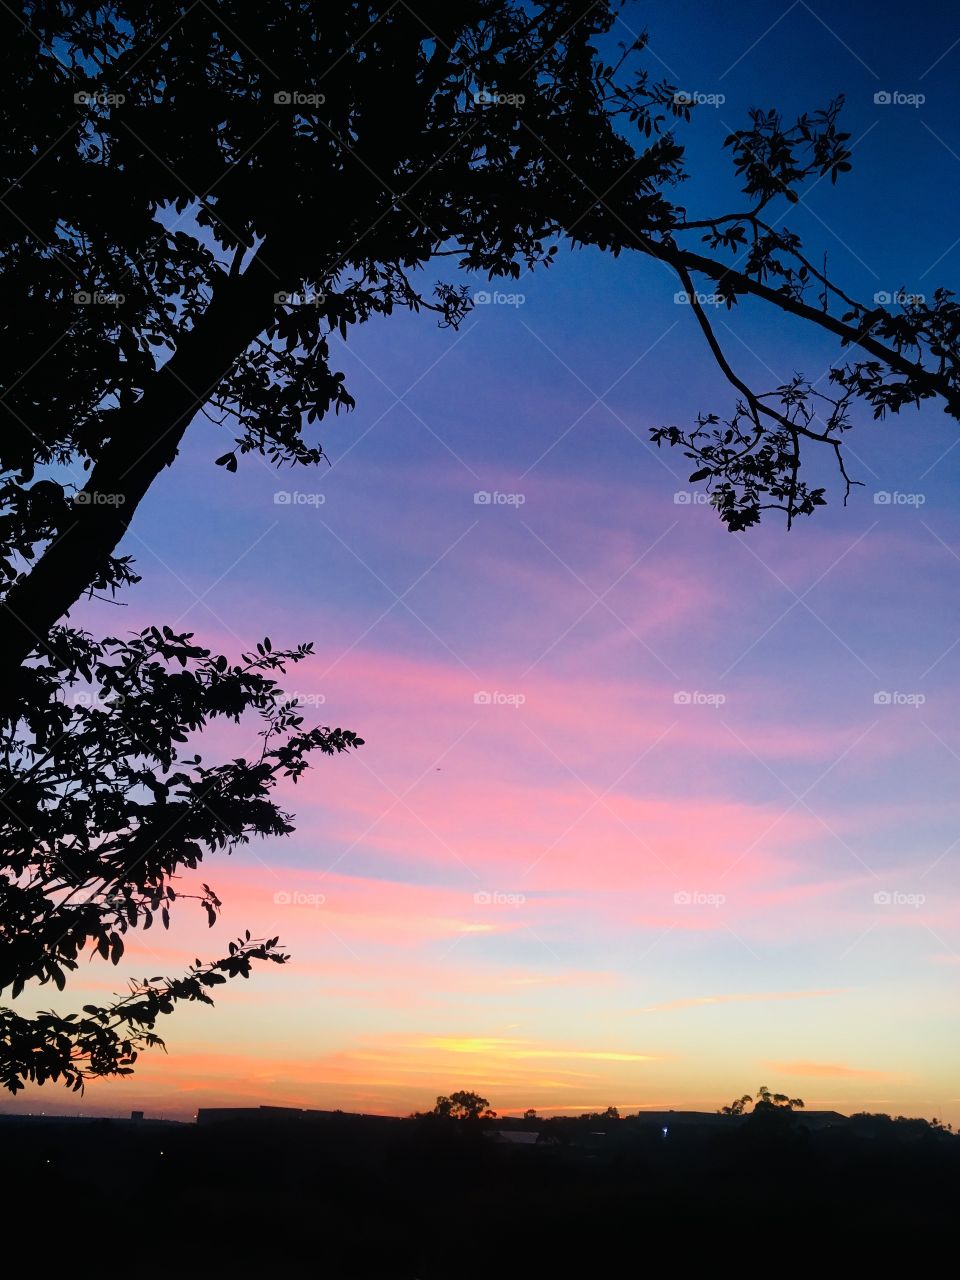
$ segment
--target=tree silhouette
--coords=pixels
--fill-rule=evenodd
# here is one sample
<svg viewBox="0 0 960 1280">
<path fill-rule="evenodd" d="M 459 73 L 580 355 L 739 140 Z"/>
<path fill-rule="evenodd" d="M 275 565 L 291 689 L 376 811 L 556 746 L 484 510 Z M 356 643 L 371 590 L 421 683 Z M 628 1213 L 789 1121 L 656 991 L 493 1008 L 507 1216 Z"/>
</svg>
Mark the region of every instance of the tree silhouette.
<svg viewBox="0 0 960 1280">
<path fill-rule="evenodd" d="M 308 655 L 309 647 L 275 653 L 268 637 L 237 665 L 193 643 L 192 635 L 151 628 L 128 642 L 112 638 L 97 644 L 63 631 L 61 661 L 34 669 L 36 708 L 19 734 L 9 736 L 0 766 L 0 829 L 6 861 L 0 881 L 0 984 L 16 997 L 32 979 L 62 989 L 85 946 L 116 966 L 124 954 L 124 935 L 132 928 L 168 927 L 176 902 L 195 896 L 213 926 L 221 903 L 209 884 L 194 896 L 173 886 L 182 869 L 195 870 L 206 853 L 228 849 L 255 836 L 287 834 L 292 820 L 269 796 L 279 778 L 299 779 L 312 752 L 335 754 L 363 744 L 350 730 L 305 727 L 272 678 Z M 60 1080 L 77 1090 L 92 1076 L 130 1073 L 140 1050 L 163 1043 L 153 1028 L 180 1000 L 212 1003 L 211 990 L 233 976 L 248 977 L 253 961 L 285 962 L 276 937 L 257 941 L 247 933 L 219 961 L 195 963 L 184 977 L 134 980 L 127 995 L 101 1007 L 86 1005 L 82 1015 L 46 1012 L 33 1019 L 0 1008 L 0 1083 L 13 1092 L 29 1081 Z M 260 753 L 209 767 L 196 754 L 181 756 L 178 746 L 213 720 L 238 720 L 248 710 L 260 719 Z M 86 685 L 76 704 L 63 697 L 62 680 L 69 690 L 82 673 Z"/>
<path fill-rule="evenodd" d="M 753 1101 L 752 1096 L 746 1094 L 731 1103 L 720 1108 L 718 1114 L 734 1116 L 739 1116 L 745 1114 L 747 1108 Z"/>
<path fill-rule="evenodd" d="M 703 416 L 694 429 L 658 428 L 653 438 L 685 448 L 731 529 L 753 524 L 766 506 L 808 515 L 824 498 L 800 478 L 801 446 L 821 443 L 842 463 L 852 399 L 864 398 L 878 415 L 938 395 L 956 417 L 960 312 L 947 293 L 892 311 L 858 304 L 809 261 L 796 234 L 764 220 L 773 202 L 794 202 L 804 180 L 849 170 L 848 135 L 838 128 L 839 101 L 787 124 L 776 111 L 753 112 L 750 125 L 727 139 L 750 208 L 693 218 L 667 194 L 683 175 L 683 151 L 673 128 L 692 116 L 686 97 L 644 69 L 642 37 L 609 66 L 596 51 L 616 20 L 617 0 L 585 6 L 565 0 L 522 6 L 494 0 L 409 5 L 332 1 L 319 10 L 287 0 L 262 8 L 230 0 L 200 6 L 166 0 L 121 0 L 107 8 L 60 0 L 27 0 L 24 23 L 5 15 L 9 193 L 0 218 L 0 280 L 12 320 L 6 325 L 0 545 L 10 558 L 0 633 L 0 677 L 10 677 L 32 652 L 47 653 L 51 628 L 87 590 L 116 590 L 131 581 L 130 561 L 113 554 L 150 485 L 172 463 L 191 420 L 202 412 L 233 438 L 216 462 L 231 472 L 244 454 L 260 454 L 276 465 L 318 463 L 324 451 L 309 429 L 329 412 L 353 406 L 341 374 L 330 366 L 329 335 L 399 309 L 432 311 L 443 325 L 457 325 L 471 305 L 466 286 L 445 281 L 427 296 L 414 281 L 417 269 L 448 258 L 466 270 L 504 278 L 550 262 L 559 240 L 651 256 L 673 268 L 713 354 L 740 397 L 732 416 Z M 833 402 L 801 379 L 770 392 L 754 392 L 735 374 L 698 300 L 693 276 L 706 276 L 730 308 L 748 294 L 834 335 L 856 358 L 832 371 Z M 35 474 L 53 464 L 87 471 L 86 483 L 71 497 L 75 483 Z M 692 234 L 706 243 L 713 257 L 686 247 Z"/>
<path fill-rule="evenodd" d="M 803 1109 L 805 1104 L 802 1099 L 795 1098 L 791 1099 L 787 1095 L 779 1093 L 773 1093 L 765 1086 L 759 1086 L 754 1104 L 754 1112 L 762 1109 L 771 1111 L 776 1110 L 786 1110 Z"/>
<path fill-rule="evenodd" d="M 490 1110 L 488 1100 L 473 1091 L 457 1091 L 448 1096 L 438 1096 L 432 1114 L 439 1117 L 474 1121 L 481 1119 L 496 1118 L 496 1112 Z"/>
<path fill-rule="evenodd" d="M 621 1117 L 617 1107 L 610 1105 L 602 1112 L 593 1112 L 581 1114 L 580 1119 L 585 1120 L 602 1121 L 619 1120 Z"/>
<path fill-rule="evenodd" d="M 781 1093 L 772 1093 L 764 1084 L 758 1088 L 755 1098 L 747 1094 L 720 1108 L 718 1114 L 733 1116 L 765 1114 L 803 1109 L 805 1105 L 802 1099 L 789 1097 Z M 748 1111 L 752 1102 L 753 1112 Z"/>
<path fill-rule="evenodd" d="M 202 414 L 223 436 L 215 461 L 225 482 L 249 453 L 277 466 L 315 466 L 325 457 L 315 424 L 354 403 L 331 359 L 330 339 L 376 316 L 427 310 L 443 326 L 457 326 L 472 306 L 462 279 L 423 290 L 417 273 L 438 264 L 496 279 L 550 264 L 560 243 L 652 256 L 674 270 L 710 352 L 738 394 L 733 414 L 701 416 L 694 428 L 659 427 L 653 439 L 684 449 L 731 530 L 753 525 L 767 507 L 808 515 L 826 499 L 801 478 L 801 450 L 820 444 L 835 456 L 848 487 L 842 444 L 857 400 L 878 415 L 937 396 L 958 416 L 958 310 L 946 292 L 892 309 L 862 306 L 813 265 L 796 235 L 768 220 L 773 203 L 795 201 L 802 182 L 849 169 L 848 136 L 838 128 L 839 102 L 790 122 L 763 111 L 727 140 L 750 207 L 692 217 L 671 196 L 685 169 L 676 129 L 692 118 L 689 102 L 644 67 L 644 37 L 609 61 L 598 51 L 615 23 L 618 0 L 505 3 L 501 0 L 362 2 L 123 0 L 102 7 L 71 0 L 25 0 L 20 13 L 2 9 L 6 196 L 0 207 L 3 421 L 0 443 L 0 709 L 5 867 L 0 872 L 0 991 L 34 978 L 60 985 L 86 943 L 117 963 L 125 929 L 169 919 L 171 876 L 239 840 L 291 829 L 266 796 L 278 774 L 300 772 L 310 751 L 338 752 L 360 741 L 340 729 L 306 729 L 264 674 L 305 653 L 258 651 L 233 664 L 166 630 L 148 629 L 132 640 L 96 639 L 63 621 L 83 595 L 112 596 L 139 580 L 120 543 L 146 493 L 176 458 L 190 422 Z M 273 942 L 242 939 L 231 957 L 159 984 L 136 984 L 130 999 L 80 1016 L 2 1014 L 4 1082 L 127 1071 L 139 1047 L 155 1043 L 155 1016 L 260 958 L 279 959 Z M 803 381 L 760 393 L 738 378 L 697 298 L 694 278 L 707 278 L 732 310 L 747 295 L 836 336 L 849 358 L 830 373 L 832 400 Z M 186 737 L 213 719 L 249 712 L 267 717 L 264 756 L 212 766 L 179 758 Z M 215 917 L 217 897 L 205 887 L 201 904 Z"/>
</svg>

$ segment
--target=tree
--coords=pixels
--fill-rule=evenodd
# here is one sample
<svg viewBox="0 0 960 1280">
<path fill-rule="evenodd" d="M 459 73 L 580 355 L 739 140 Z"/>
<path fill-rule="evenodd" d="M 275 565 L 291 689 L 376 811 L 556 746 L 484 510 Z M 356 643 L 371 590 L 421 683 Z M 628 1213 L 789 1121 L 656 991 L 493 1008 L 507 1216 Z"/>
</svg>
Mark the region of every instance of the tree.
<svg viewBox="0 0 960 1280">
<path fill-rule="evenodd" d="M 414 276 L 429 263 L 452 256 L 466 270 L 514 277 L 557 252 L 545 242 L 568 224 L 596 243 L 610 237 L 568 177 L 571 163 L 596 190 L 625 178 L 645 228 L 668 216 L 659 188 L 674 172 L 678 146 L 660 137 L 638 158 L 607 117 L 619 91 L 599 70 L 590 41 L 613 24 L 613 10 L 563 2 L 528 8 L 496 0 L 428 0 L 415 6 L 335 0 L 319 8 L 290 1 L 260 7 L 233 0 L 199 6 L 162 0 L 125 0 L 103 7 L 72 0 L 29 0 L 7 46 L 7 132 L 17 140 L 8 160 L 11 191 L 0 225 L 4 299 L 17 317 L 4 334 L 9 392 L 2 453 L 7 549 L 30 559 L 46 543 L 30 572 L 11 572 L 0 635 L 0 675 L 14 670 L 35 648 L 44 653 L 50 629 L 91 586 L 112 590 L 129 581 L 129 563 L 113 554 L 146 491 L 175 455 L 193 417 L 213 417 L 232 440 L 216 462 L 230 472 L 245 453 L 261 454 L 277 465 L 318 463 L 324 455 L 310 428 L 326 414 L 354 404 L 330 360 L 329 335 L 399 308 L 431 310 L 443 324 L 457 324 L 470 305 L 465 287 L 442 283 L 426 295 Z M 50 463 L 87 471 L 86 482 L 71 502 L 72 482 L 37 493 L 26 487 Z M 653 109 L 667 94 L 644 84 L 636 100 L 638 123 L 653 131 Z"/>
<path fill-rule="evenodd" d="M 275 653 L 268 637 L 236 665 L 167 627 L 149 629 L 130 640 L 109 639 L 97 644 L 64 629 L 56 638 L 62 657 L 32 670 L 35 708 L 18 734 L 8 737 L 0 766 L 0 830 L 6 862 L 0 881 L 0 987 L 17 996 L 32 979 L 62 989 L 85 947 L 116 965 L 124 954 L 124 937 L 132 928 L 168 927 L 176 902 L 197 896 L 211 927 L 222 904 L 209 884 L 196 896 L 173 886 L 182 869 L 196 870 L 205 855 L 259 837 L 291 832 L 291 818 L 269 796 L 279 778 L 299 779 L 313 751 L 333 755 L 363 744 L 352 731 L 305 727 L 293 703 L 284 699 L 273 677 L 308 655 L 310 647 Z M 211 990 L 234 977 L 248 977 L 254 961 L 285 962 L 277 937 L 255 940 L 247 931 L 219 961 L 195 963 L 184 977 L 135 980 L 126 995 L 104 1006 L 85 1005 L 82 1015 L 45 1012 L 33 1019 L 0 1008 L 0 1084 L 15 1092 L 27 1081 L 59 1080 L 78 1091 L 90 1077 L 130 1073 L 141 1049 L 163 1045 L 155 1024 L 181 1001 L 212 1002 Z M 238 721 L 247 710 L 259 717 L 260 753 L 210 766 L 197 754 L 182 754 L 177 748 L 214 719 Z M 80 674 L 87 682 L 74 703 L 68 698 Z"/>
<path fill-rule="evenodd" d="M 335 1 L 324 5 L 123 1 L 106 7 L 75 0 L 26 0 L 21 15 L 2 10 L 6 196 L 0 208 L 3 421 L 0 444 L 0 709 L 4 865 L 0 871 L 0 989 L 19 993 L 31 979 L 62 986 L 85 946 L 118 964 L 126 929 L 170 922 L 176 872 L 252 836 L 284 834 L 292 825 L 267 797 L 277 775 L 298 774 L 311 751 L 338 752 L 361 744 L 353 733 L 324 727 L 308 730 L 259 664 L 278 672 L 307 648 L 273 654 L 268 644 L 232 663 L 166 628 L 99 640 L 65 621 L 82 596 L 111 597 L 140 580 L 119 544 L 146 492 L 176 455 L 191 420 L 204 415 L 226 438 L 216 459 L 225 480 L 251 452 L 276 465 L 318 465 L 324 458 L 315 423 L 354 404 L 330 358 L 330 335 L 398 309 L 430 311 L 442 325 L 456 325 L 470 306 L 466 287 L 442 282 L 426 294 L 415 277 L 429 263 L 452 257 L 467 271 L 513 277 L 556 254 L 547 239 L 576 215 L 586 229 L 595 216 L 571 195 L 566 169 L 571 159 L 604 188 L 625 171 L 632 151 L 604 115 L 611 84 L 596 80 L 591 38 L 613 22 L 605 10 L 576 24 L 570 3 L 527 8 L 494 0 L 400 5 Z M 0 1077 L 7 1086 L 58 1078 L 79 1089 L 88 1077 L 130 1071 L 140 1049 L 158 1044 L 156 1016 L 262 961 L 282 959 L 276 940 L 242 938 L 222 961 L 196 965 L 185 978 L 137 981 L 127 997 L 77 1015 L 0 1013 Z M 214 717 L 248 713 L 266 718 L 261 758 L 206 766 L 180 749 Z M 640 200 L 655 218 L 677 147 L 655 140 L 633 174 Z M 206 885 L 198 896 L 212 923 L 220 901 Z M 640 96 L 645 120 L 661 91 Z"/>
<path fill-rule="evenodd" d="M 579 1118 L 583 1120 L 604 1121 L 620 1120 L 620 1114 L 617 1107 L 610 1105 L 602 1112 L 583 1113 Z"/>
<path fill-rule="evenodd" d="M 774 1094 L 765 1086 L 760 1086 L 755 1098 L 747 1094 L 720 1108 L 718 1114 L 733 1116 L 742 1116 L 750 1114 L 749 1107 L 753 1104 L 753 1115 L 790 1111 L 804 1108 L 804 1100 L 797 1098 L 790 1099 L 787 1095 L 779 1093 Z"/>
<path fill-rule="evenodd" d="M 746 1094 L 731 1103 L 720 1108 L 718 1114 L 733 1116 L 740 1116 L 744 1114 L 747 1108 L 753 1101 L 752 1096 Z"/>
<path fill-rule="evenodd" d="M 471 305 L 465 286 L 442 282 L 427 297 L 415 272 L 443 258 L 495 278 L 549 263 L 560 240 L 652 256 L 675 270 L 710 349 L 739 395 L 733 415 L 701 417 L 692 431 L 659 427 L 653 438 L 685 448 L 730 528 L 746 528 L 767 505 L 809 515 L 824 497 L 800 478 L 801 444 L 820 443 L 834 452 L 846 480 L 841 443 L 857 396 L 880 414 L 938 395 L 956 417 L 960 311 L 941 290 L 930 304 L 908 301 L 898 314 L 857 303 L 809 261 L 797 236 L 766 221 L 768 205 L 795 200 L 803 180 L 849 170 L 848 136 L 837 125 L 840 101 L 787 125 L 776 111 L 754 112 L 749 127 L 727 138 L 750 208 L 693 218 L 666 194 L 684 176 L 682 147 L 666 124 L 691 119 L 689 99 L 639 66 L 645 36 L 609 64 L 596 52 L 622 5 L 554 0 L 528 6 L 492 0 L 426 0 L 417 6 L 332 0 L 320 10 L 288 0 L 266 7 L 142 0 L 100 7 L 75 0 L 28 0 L 5 48 L 10 189 L 0 222 L 0 279 L 11 316 L 2 348 L 7 369 L 0 497 L 9 580 L 0 615 L 0 677 L 11 677 L 86 590 L 116 590 L 130 581 L 130 560 L 113 555 L 143 496 L 176 453 L 191 420 L 204 413 L 234 438 L 217 463 L 232 472 L 243 454 L 260 453 L 277 465 L 318 463 L 324 452 L 305 429 L 354 402 L 330 362 L 329 335 L 399 308 L 431 310 L 446 325 L 457 325 Z M 698 300 L 693 275 L 708 277 L 730 309 L 747 294 L 832 333 L 859 358 L 832 371 L 833 400 L 803 382 L 757 394 L 735 375 Z M 89 473 L 71 501 L 74 481 L 34 477 L 53 464 Z M 684 247 L 698 234 L 716 257 Z M 807 301 L 809 289 L 822 288 L 822 306 Z"/>
<path fill-rule="evenodd" d="M 759 1086 L 754 1104 L 754 1112 L 761 1111 L 769 1111 L 803 1109 L 805 1104 L 802 1099 L 797 1098 L 791 1099 L 787 1095 L 779 1093 L 773 1093 L 765 1086 Z"/>
<path fill-rule="evenodd" d="M 311 751 L 339 752 L 362 741 L 341 729 L 306 729 L 277 686 L 260 673 L 308 652 L 272 653 L 269 642 L 235 664 L 159 627 L 130 640 L 96 639 L 62 621 L 82 595 L 111 596 L 139 580 L 119 543 L 150 485 L 175 459 L 185 431 L 198 413 L 215 420 L 232 443 L 217 459 L 225 477 L 251 452 L 279 466 L 318 464 L 324 457 L 313 424 L 353 403 L 330 359 L 329 335 L 399 308 L 430 310 L 442 324 L 456 324 L 469 306 L 465 288 L 442 283 L 424 297 L 413 276 L 430 261 L 453 255 L 468 269 L 506 277 L 552 257 L 550 206 L 564 200 L 563 160 L 590 138 L 596 177 L 605 179 L 630 152 L 605 123 L 589 53 L 592 20 L 569 35 L 568 5 L 548 5 L 537 15 L 495 2 L 388 4 L 180 4 L 159 0 L 102 6 L 59 0 L 29 0 L 21 17 L 3 10 L 7 197 L 0 209 L 0 294 L 4 303 L 4 428 L 0 436 L 0 713 L 4 725 L 3 806 L 5 864 L 0 875 L 0 988 L 18 993 L 32 978 L 61 987 L 85 945 L 117 964 L 126 929 L 170 922 L 176 872 L 253 834 L 283 834 L 292 827 L 266 796 L 278 775 L 298 775 Z M 261 959 L 282 960 L 276 941 L 243 938 L 222 961 L 195 966 L 185 978 L 136 982 L 129 996 L 80 1016 L 0 1014 L 0 1077 L 8 1085 L 59 1078 L 78 1088 L 88 1076 L 130 1071 L 139 1050 L 159 1043 L 155 1020 L 181 999 L 208 999 L 209 989 Z M 266 720 L 261 758 L 209 767 L 178 749 L 212 718 L 250 711 Z M 479 100 L 481 86 L 515 87 L 535 67 L 542 139 L 517 146 L 516 110 Z M 669 170 L 669 144 L 638 166 L 650 179 Z M 204 885 L 200 902 L 213 922 L 220 900 Z"/>
<path fill-rule="evenodd" d="M 475 1120 L 496 1118 L 496 1112 L 490 1110 L 488 1100 L 473 1091 L 457 1091 L 448 1096 L 438 1096 L 434 1110 L 432 1114 L 439 1117 L 473 1121 Z"/>
<path fill-rule="evenodd" d="M 523 1120 L 532 1122 L 540 1119 L 535 1108 L 528 1108 L 523 1113 Z"/>
<path fill-rule="evenodd" d="M 302 730 L 275 685 L 243 686 L 258 675 L 255 663 L 195 652 L 190 640 L 153 628 L 130 641 L 95 638 L 64 621 L 83 596 L 114 596 L 140 579 L 120 544 L 146 493 L 176 456 L 192 420 L 205 417 L 223 437 L 215 460 L 225 483 L 249 453 L 278 466 L 312 466 L 325 460 L 316 423 L 354 403 L 331 359 L 330 336 L 396 310 L 425 311 L 454 328 L 472 306 L 463 280 L 422 287 L 420 272 L 444 264 L 497 279 L 550 264 L 560 243 L 652 256 L 675 271 L 711 353 L 738 394 L 733 414 L 702 416 L 693 429 L 657 428 L 653 439 L 685 450 L 730 529 L 748 528 L 768 506 L 785 510 L 788 524 L 826 499 L 801 478 L 801 449 L 819 444 L 833 453 L 848 487 L 842 444 L 858 399 L 879 415 L 938 395 L 957 417 L 957 308 L 945 292 L 891 309 L 860 305 L 812 264 L 796 235 L 768 220 L 773 203 L 795 201 L 802 181 L 850 168 L 838 103 L 787 124 L 769 110 L 727 140 L 750 207 L 692 218 L 670 195 L 685 174 L 676 128 L 692 119 L 688 100 L 643 67 L 644 37 L 607 59 L 620 0 L 542 2 L 329 0 L 323 5 L 181 0 L 28 0 L 2 12 L 6 195 L 0 207 L 3 421 L 0 443 L 0 726 L 4 739 L 8 863 L 0 873 L 0 982 L 12 988 L 22 977 L 59 982 L 87 940 L 116 962 L 123 927 L 140 927 L 162 904 L 175 870 L 249 835 L 290 829 L 265 797 L 278 768 L 360 743 L 337 729 Z M 757 393 L 735 374 L 696 296 L 694 278 L 706 277 L 731 310 L 748 295 L 836 336 L 853 359 L 831 371 L 832 400 L 804 382 Z M 137 1046 L 109 1033 L 162 1010 L 238 968 L 235 960 L 94 1014 L 32 1022 L 4 1012 L 5 1080 L 105 1073 L 129 1065 Z M 207 777 L 176 750 L 213 715 L 278 716 L 279 756 L 215 766 Z M 243 792 L 231 835 L 196 813 L 219 786 Z M 190 793 L 189 816 L 166 832 L 161 817 L 177 787 Z M 72 827 L 51 818 L 65 788 Z M 133 700 L 115 700 L 115 684 L 130 684 Z M 111 779 L 101 798 L 94 770 Z M 700 235 L 708 253 L 688 247 Z"/>
</svg>

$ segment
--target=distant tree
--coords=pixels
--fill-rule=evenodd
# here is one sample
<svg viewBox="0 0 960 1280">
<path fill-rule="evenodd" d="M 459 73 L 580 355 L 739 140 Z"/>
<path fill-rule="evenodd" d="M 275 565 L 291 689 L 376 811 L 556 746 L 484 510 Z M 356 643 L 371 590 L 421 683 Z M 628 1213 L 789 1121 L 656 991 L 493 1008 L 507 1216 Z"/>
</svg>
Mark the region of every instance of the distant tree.
<svg viewBox="0 0 960 1280">
<path fill-rule="evenodd" d="M 754 1099 L 751 1095 L 745 1094 L 731 1103 L 720 1108 L 718 1114 L 733 1116 L 742 1116 L 749 1113 L 748 1109 L 753 1103 L 753 1114 L 775 1111 L 790 1111 L 804 1108 L 804 1100 L 797 1098 L 790 1099 L 786 1094 L 773 1093 L 765 1086 L 760 1086 Z"/>
<path fill-rule="evenodd" d="M 525 1110 L 522 1118 L 526 1121 L 535 1121 L 540 1118 L 535 1108 L 530 1108 Z"/>
<path fill-rule="evenodd" d="M 718 1114 L 737 1116 L 743 1115 L 746 1109 L 753 1101 L 752 1096 L 746 1094 L 735 1100 L 730 1104 L 720 1108 Z"/>
<path fill-rule="evenodd" d="M 754 1104 L 754 1112 L 762 1109 L 769 1110 L 786 1110 L 803 1109 L 805 1105 L 803 1100 L 798 1098 L 791 1099 L 787 1095 L 780 1093 L 773 1093 L 765 1086 L 759 1086 Z"/>
<path fill-rule="evenodd" d="M 490 1110 L 488 1100 L 473 1091 L 457 1091 L 448 1096 L 438 1096 L 433 1114 L 440 1117 L 468 1120 L 489 1119 L 496 1118 L 496 1112 Z"/>
<path fill-rule="evenodd" d="M 603 1112 L 583 1113 L 580 1117 L 581 1120 L 605 1121 L 620 1120 L 620 1114 L 617 1107 L 610 1105 Z"/>
</svg>

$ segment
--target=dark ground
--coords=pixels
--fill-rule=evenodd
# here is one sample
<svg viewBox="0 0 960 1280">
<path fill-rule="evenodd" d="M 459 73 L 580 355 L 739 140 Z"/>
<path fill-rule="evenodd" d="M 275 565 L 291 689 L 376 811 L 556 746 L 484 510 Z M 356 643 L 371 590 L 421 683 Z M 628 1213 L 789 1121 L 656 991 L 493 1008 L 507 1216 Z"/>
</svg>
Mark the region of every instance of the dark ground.
<svg viewBox="0 0 960 1280">
<path fill-rule="evenodd" d="M 695 1268 L 760 1275 L 811 1266 L 833 1272 L 838 1266 L 901 1261 L 911 1275 L 939 1269 L 949 1255 L 960 1190 L 960 1139 L 917 1122 L 860 1123 L 810 1132 L 797 1120 L 716 1128 L 672 1128 L 666 1140 L 658 1128 L 627 1119 L 596 1129 L 596 1122 L 562 1121 L 552 1127 L 558 1142 L 533 1146 L 500 1145 L 483 1136 L 482 1125 L 451 1121 L 383 1121 L 347 1116 L 322 1124 L 181 1125 L 147 1122 L 0 1119 L 0 1158 L 4 1174 L 4 1256 L 17 1240 L 41 1275 L 219 1276 L 233 1274 L 434 1280 L 491 1276 L 598 1277 Z M 26 1263 L 2 1268 L 7 1275 L 28 1274 Z"/>
</svg>

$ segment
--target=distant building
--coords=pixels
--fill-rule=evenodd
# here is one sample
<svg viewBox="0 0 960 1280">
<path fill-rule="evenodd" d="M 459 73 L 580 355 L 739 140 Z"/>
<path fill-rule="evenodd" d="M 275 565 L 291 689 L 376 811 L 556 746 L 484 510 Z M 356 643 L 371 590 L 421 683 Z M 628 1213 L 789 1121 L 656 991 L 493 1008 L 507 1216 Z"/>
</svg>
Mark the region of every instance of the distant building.
<svg viewBox="0 0 960 1280">
<path fill-rule="evenodd" d="M 485 1136 L 489 1139 L 501 1144 L 512 1145 L 534 1145 L 541 1139 L 538 1131 L 534 1131 L 510 1129 L 491 1129 L 485 1131 Z"/>
<path fill-rule="evenodd" d="M 636 1123 L 658 1127 L 662 1131 L 666 1128 L 671 1133 L 678 1128 L 727 1128 L 739 1126 L 749 1121 L 753 1113 L 749 1111 L 738 1117 L 714 1112 L 684 1111 L 641 1111 L 635 1118 Z M 807 1111 L 798 1109 L 791 1113 L 797 1122 L 812 1130 L 818 1130 L 849 1123 L 849 1118 L 836 1111 Z M 634 1117 L 627 1117 L 633 1122 Z"/>
<path fill-rule="evenodd" d="M 733 1124 L 742 1122 L 745 1117 L 732 1117 L 714 1112 L 686 1111 L 640 1111 L 636 1117 L 625 1117 L 633 1123 L 655 1127 L 662 1132 L 664 1128 L 671 1130 L 684 1127 L 709 1127 L 714 1128 L 729 1127 Z"/>
<path fill-rule="evenodd" d="M 831 1111 L 799 1111 L 795 1113 L 799 1122 L 811 1129 L 823 1129 L 838 1126 L 848 1126 L 851 1118 L 838 1112 L 830 1110 Z"/>
<path fill-rule="evenodd" d="M 197 1113 L 197 1125 L 208 1127 L 213 1125 L 236 1124 L 277 1127 L 320 1125 L 351 1127 L 370 1127 L 399 1121 L 397 1117 L 371 1114 L 272 1106 L 243 1108 L 224 1107 L 200 1108 Z"/>
<path fill-rule="evenodd" d="M 144 1120 L 144 1110 L 132 1110 L 130 1116 L 130 1120 L 134 1122 L 139 1122 Z"/>
</svg>

